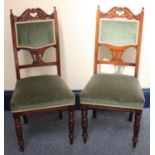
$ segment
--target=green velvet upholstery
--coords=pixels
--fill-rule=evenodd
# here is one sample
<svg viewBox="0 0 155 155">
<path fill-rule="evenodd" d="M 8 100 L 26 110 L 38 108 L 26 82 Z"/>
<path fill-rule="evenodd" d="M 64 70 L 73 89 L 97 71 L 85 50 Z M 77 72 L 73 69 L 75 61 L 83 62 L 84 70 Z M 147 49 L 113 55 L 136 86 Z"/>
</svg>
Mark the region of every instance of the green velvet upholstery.
<svg viewBox="0 0 155 155">
<path fill-rule="evenodd" d="M 81 104 L 99 105 L 104 106 L 116 107 L 125 108 L 142 109 L 144 105 L 144 98 L 142 90 L 138 81 L 135 77 L 131 76 L 114 74 L 97 74 L 93 76 L 88 83 L 81 93 Z"/>
<path fill-rule="evenodd" d="M 137 37 L 138 25 L 139 23 L 135 20 L 111 19 L 101 19 L 100 21 L 100 25 L 99 42 L 101 43 L 105 43 L 117 46 L 134 45 L 138 44 L 137 43 Z"/>
<path fill-rule="evenodd" d="M 54 21 L 52 20 L 47 20 L 45 21 L 39 21 L 23 22 L 17 22 L 16 25 L 17 43 L 18 48 L 19 47 L 34 48 L 44 47 L 46 46 L 55 44 L 55 38 Z"/>
<path fill-rule="evenodd" d="M 17 81 L 14 93 L 13 94 L 11 101 L 11 111 L 14 112 L 28 111 L 31 110 L 44 109 L 52 107 L 57 107 L 70 105 L 74 105 L 74 96 L 72 92 L 66 85 L 62 79 L 58 76 L 54 75 L 46 75 L 42 76 L 36 76 L 24 78 Z"/>
</svg>

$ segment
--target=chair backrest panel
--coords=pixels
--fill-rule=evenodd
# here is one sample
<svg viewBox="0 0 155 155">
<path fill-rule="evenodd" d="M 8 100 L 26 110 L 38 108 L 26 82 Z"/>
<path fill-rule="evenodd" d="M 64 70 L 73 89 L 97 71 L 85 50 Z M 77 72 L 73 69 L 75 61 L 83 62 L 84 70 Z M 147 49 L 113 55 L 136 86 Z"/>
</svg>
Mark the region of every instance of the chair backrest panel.
<svg viewBox="0 0 155 155">
<path fill-rule="evenodd" d="M 57 74 L 61 77 L 60 58 L 59 35 L 58 28 L 57 13 L 55 6 L 54 11 L 49 15 L 39 8 L 33 9 L 28 9 L 23 12 L 20 16 L 14 16 L 11 9 L 10 13 L 11 27 L 12 32 L 12 36 L 14 55 L 15 61 L 16 73 L 17 79 L 20 79 L 20 69 L 28 68 L 32 67 L 53 66 L 53 65 L 57 66 Z M 25 49 L 30 52 L 30 56 L 31 55 L 33 60 L 32 64 L 28 64 L 20 65 L 19 63 L 18 52 L 19 52 Z M 55 48 L 56 56 L 56 61 L 46 62 L 43 61 L 43 57 L 45 50 L 50 47 L 54 47 Z"/>
<path fill-rule="evenodd" d="M 137 45 L 138 37 L 137 38 L 139 22 L 135 20 L 130 21 L 128 20 L 122 20 L 104 19 L 100 19 L 100 26 L 99 39 L 99 43 L 104 43 L 116 46 L 122 46 L 133 45 Z M 123 38 L 125 39 L 122 39 Z"/>
<path fill-rule="evenodd" d="M 101 12 L 99 7 L 98 6 L 96 21 L 96 35 L 95 46 L 94 67 L 94 74 L 98 73 L 97 72 L 97 65 L 100 64 L 107 64 L 127 66 L 131 66 L 135 67 L 135 77 L 139 76 L 138 75 L 138 71 L 140 52 L 141 45 L 142 31 L 144 9 L 142 9 L 141 13 L 137 15 L 135 15 L 127 8 L 119 7 L 115 7 L 106 13 Z M 126 62 L 122 60 L 122 57 L 126 49 L 130 48 L 132 47 L 136 49 L 136 59 L 135 63 Z M 111 50 L 112 56 L 111 60 L 98 60 L 99 50 L 99 46 L 104 46 Z"/>
<path fill-rule="evenodd" d="M 52 19 L 53 20 L 48 20 L 44 21 L 40 20 L 36 21 L 22 22 L 17 22 L 15 23 L 16 35 L 17 41 L 16 39 L 17 44 L 17 48 L 29 48 L 36 49 L 45 47 L 56 44 L 55 35 L 54 20 Z"/>
</svg>

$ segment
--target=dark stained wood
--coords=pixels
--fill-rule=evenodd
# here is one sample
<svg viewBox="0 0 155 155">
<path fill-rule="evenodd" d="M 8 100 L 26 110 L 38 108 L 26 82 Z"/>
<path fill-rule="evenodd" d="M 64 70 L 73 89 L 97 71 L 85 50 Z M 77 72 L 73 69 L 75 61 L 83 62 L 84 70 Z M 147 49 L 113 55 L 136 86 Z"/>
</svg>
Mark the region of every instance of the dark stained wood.
<svg viewBox="0 0 155 155">
<path fill-rule="evenodd" d="M 24 69 L 32 67 L 51 66 L 55 65 L 57 68 L 57 73 L 60 77 L 61 75 L 60 56 L 59 37 L 58 23 L 57 14 L 56 8 L 54 6 L 54 12 L 51 14 L 50 15 L 45 13 L 44 11 L 39 8 L 33 9 L 28 9 L 23 12 L 20 16 L 15 16 L 12 11 L 11 9 L 10 12 L 10 17 L 12 34 L 12 38 L 14 55 L 15 62 L 16 72 L 17 79 L 20 79 L 20 69 Z M 55 26 L 55 30 L 56 44 L 52 45 L 45 46 L 41 48 L 34 49 L 30 48 L 26 48 L 20 47 L 22 48 L 17 47 L 15 25 L 16 22 L 21 22 L 41 20 L 44 21 L 48 20 L 53 18 Z M 19 63 L 18 52 L 21 52 L 22 49 L 24 49 L 30 52 L 31 55 L 33 60 L 32 64 L 20 65 Z M 50 47 L 54 47 L 56 51 L 56 62 L 45 62 L 42 60 L 45 50 Z"/>
<path fill-rule="evenodd" d="M 135 116 L 134 129 L 133 127 L 134 132 L 133 139 L 133 148 L 137 148 L 136 147 L 138 141 L 138 137 L 140 129 L 141 113 L 142 112 L 137 112 L 136 114 L 135 112 Z"/>
<path fill-rule="evenodd" d="M 74 109 L 72 108 L 71 107 L 68 111 L 68 118 L 69 116 L 68 120 L 69 132 L 69 136 L 70 144 L 73 144 L 74 138 L 74 130 L 75 122 L 74 113 Z"/>
<path fill-rule="evenodd" d="M 42 9 L 38 8 L 34 8 L 30 9 L 26 9 L 18 18 L 17 16 L 17 21 L 21 21 L 36 20 L 41 19 L 42 20 L 49 19 L 53 18 L 53 13 L 50 15 L 46 14 Z"/>
<path fill-rule="evenodd" d="M 54 7 L 54 16 L 55 24 L 56 38 L 56 44 L 57 42 L 56 47 L 56 53 L 57 67 L 57 72 L 59 76 L 61 76 L 61 72 L 60 59 L 60 52 L 59 39 L 59 35 L 58 22 L 57 14 L 56 7 Z"/>
<path fill-rule="evenodd" d="M 13 49 L 14 55 L 15 67 L 16 71 L 16 75 L 17 79 L 21 79 L 20 78 L 19 63 L 17 50 L 16 46 L 16 42 L 15 33 L 16 35 L 15 28 L 15 24 L 14 24 L 16 20 L 15 16 L 13 14 L 11 9 L 10 11 L 10 19 L 11 23 L 12 37 Z"/>
<path fill-rule="evenodd" d="M 133 116 L 133 112 L 130 112 L 129 115 L 129 119 L 128 117 L 129 122 L 132 122 Z"/>
<path fill-rule="evenodd" d="M 87 112 L 88 113 L 87 109 L 85 109 L 85 107 L 81 109 L 81 117 L 82 121 L 81 119 L 82 125 L 81 123 L 82 127 L 82 131 L 83 141 L 85 144 L 87 142 L 88 134 L 88 121 L 87 114 L 88 116 Z"/>
<path fill-rule="evenodd" d="M 39 8 L 27 9 L 19 16 L 15 16 L 12 11 L 11 9 L 10 12 L 10 16 L 11 26 L 12 36 L 13 48 L 15 64 L 17 81 L 21 78 L 20 74 L 20 70 L 23 69 L 34 67 L 54 66 L 58 67 L 57 68 L 57 76 L 61 76 L 60 54 L 59 39 L 58 21 L 56 8 L 54 6 L 54 11 L 50 14 L 46 14 L 43 10 Z M 16 39 L 15 24 L 17 22 L 22 22 L 41 20 L 45 21 L 53 18 L 55 26 L 55 31 L 56 43 L 53 45 L 43 47 L 34 49 L 30 48 L 22 48 L 17 47 Z M 18 141 L 18 143 L 22 152 L 24 151 L 24 141 L 22 135 L 22 130 L 20 120 L 20 116 L 24 116 L 24 122 L 27 122 L 26 115 L 38 113 L 43 112 L 51 112 L 58 111 L 59 113 L 59 117 L 61 120 L 62 116 L 62 111 L 67 110 L 69 113 L 68 124 L 69 122 L 69 137 L 71 145 L 73 143 L 74 135 L 74 112 L 75 106 L 73 105 L 69 105 L 71 106 L 65 106 L 43 109 L 39 109 L 24 111 L 17 112 L 13 113 L 13 114 L 15 121 L 16 130 Z M 28 64 L 20 65 L 19 63 L 18 52 L 22 52 L 20 51 L 25 50 L 29 52 L 31 56 L 33 61 L 32 64 Z M 42 58 L 46 49 L 48 48 L 51 47 L 55 48 L 56 56 L 56 61 L 52 62 L 44 62 Z"/>
<path fill-rule="evenodd" d="M 19 69 L 22 69 L 34 67 L 38 67 L 38 64 L 29 64 L 25 65 L 21 65 L 20 64 Z M 47 63 L 43 63 L 39 65 L 39 67 L 44 66 L 50 66 L 58 64 L 55 62 L 45 62 Z"/>
<path fill-rule="evenodd" d="M 75 110 L 75 105 L 71 105 L 67 106 L 64 106 L 52 108 L 53 107 L 45 109 L 40 109 L 32 110 L 24 111 L 16 112 L 16 114 L 23 115 L 35 114 L 43 112 L 53 112 L 57 111 L 57 112 L 66 110 L 67 111 L 69 110 L 67 109 L 74 108 Z"/>
<path fill-rule="evenodd" d="M 20 116 L 15 114 L 13 114 L 14 119 L 15 123 L 15 126 L 17 137 L 18 142 L 21 152 L 24 152 L 24 142 L 23 137 L 21 124 L 20 120 Z"/>
</svg>

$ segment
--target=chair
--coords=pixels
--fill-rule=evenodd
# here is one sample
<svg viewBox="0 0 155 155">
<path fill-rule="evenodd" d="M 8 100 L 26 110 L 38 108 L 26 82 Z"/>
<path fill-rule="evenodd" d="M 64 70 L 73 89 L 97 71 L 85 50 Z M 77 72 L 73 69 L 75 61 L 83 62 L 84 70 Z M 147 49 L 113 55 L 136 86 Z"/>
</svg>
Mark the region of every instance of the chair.
<svg viewBox="0 0 155 155">
<path fill-rule="evenodd" d="M 144 9 L 142 9 L 141 13 L 135 16 L 128 8 L 122 7 L 115 7 L 106 13 L 101 12 L 98 6 L 96 21 L 96 34 L 95 45 L 94 68 L 94 74 L 89 81 L 81 93 L 81 99 L 80 103 L 82 122 L 82 134 L 84 143 L 88 142 L 87 141 L 88 135 L 88 119 L 87 117 L 88 109 L 93 109 L 93 118 L 96 118 L 96 109 L 105 110 L 112 110 L 116 111 L 129 112 L 129 121 L 132 121 L 133 114 L 135 114 L 134 128 L 133 141 L 133 147 L 135 148 L 138 140 L 138 136 L 140 128 L 140 122 L 144 104 L 144 98 L 143 93 L 137 78 L 138 76 L 138 71 L 140 54 L 142 34 L 143 17 L 144 13 Z M 134 67 L 134 76 L 125 75 L 121 74 L 98 73 L 98 65 L 102 64 L 108 65 L 125 66 L 129 66 Z M 122 60 L 123 52 L 130 48 L 131 49 L 135 48 L 136 58 L 134 63 Z M 105 59 L 99 59 L 99 52 L 101 47 L 105 47 L 106 49 L 110 49 L 111 53 L 111 57 L 109 60 Z"/>
<path fill-rule="evenodd" d="M 15 90 L 11 99 L 11 109 L 15 123 L 17 137 L 21 152 L 25 151 L 24 150 L 24 141 L 22 133 L 22 129 L 20 120 L 20 116 L 24 116 L 24 121 L 26 124 L 27 120 L 26 115 L 35 113 L 44 112 L 48 112 L 59 111 L 59 118 L 62 119 L 62 110 L 67 110 L 68 112 L 69 139 L 71 144 L 73 143 L 74 133 L 74 96 L 71 90 L 69 89 L 61 78 L 60 54 L 59 41 L 59 36 L 57 16 L 57 12 L 54 6 L 54 11 L 49 15 L 39 8 L 33 9 L 27 9 L 19 16 L 14 16 L 11 9 L 10 12 L 10 17 L 11 23 L 12 37 L 14 56 L 16 72 L 17 80 Z M 57 75 L 40 75 L 21 78 L 21 69 L 26 69 L 34 67 L 44 67 L 46 66 L 56 66 L 57 71 Z M 32 58 L 32 64 L 27 64 L 21 65 L 19 62 L 19 53 L 24 50 L 29 53 Z M 46 52 L 45 52 L 50 46 L 51 48 L 49 49 L 54 50 L 56 57 L 56 61 L 50 61 L 46 62 L 42 59 Z"/>
</svg>

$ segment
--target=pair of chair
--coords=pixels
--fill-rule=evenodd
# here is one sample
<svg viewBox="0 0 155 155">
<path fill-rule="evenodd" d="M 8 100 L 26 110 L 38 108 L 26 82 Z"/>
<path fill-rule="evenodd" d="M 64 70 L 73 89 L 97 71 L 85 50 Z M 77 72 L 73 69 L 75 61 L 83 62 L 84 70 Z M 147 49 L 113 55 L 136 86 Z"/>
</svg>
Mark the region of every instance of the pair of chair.
<svg viewBox="0 0 155 155">
<path fill-rule="evenodd" d="M 10 16 L 11 22 L 12 36 L 17 82 L 11 101 L 11 109 L 15 122 L 16 132 L 19 146 L 21 151 L 24 151 L 24 143 L 20 118 L 20 116 L 23 116 L 24 122 L 27 123 L 27 115 L 33 113 L 53 111 L 59 111 L 59 118 L 62 119 L 62 111 L 67 110 L 68 112 L 69 139 L 71 144 L 73 144 L 74 136 L 74 127 L 75 123 L 74 118 L 74 114 L 75 100 L 72 91 L 69 89 L 61 78 L 60 56 L 58 24 L 56 7 L 51 15 L 47 14 L 42 10 L 38 8 L 25 10 L 20 16 L 13 15 L 12 10 Z M 136 147 L 140 125 L 140 121 L 144 102 L 144 97 L 141 88 L 137 79 L 141 40 L 143 19 L 143 10 L 139 15 L 134 15 L 129 9 L 115 7 L 106 13 L 102 13 L 99 8 L 97 9 L 96 31 L 94 66 L 94 74 L 86 86 L 81 93 L 81 103 L 80 101 L 82 124 L 82 134 L 84 143 L 87 143 L 88 133 L 88 126 L 87 109 L 93 109 L 93 117 L 96 118 L 96 109 L 103 109 L 130 112 L 129 119 L 131 121 L 134 112 L 135 114 L 134 133 L 133 140 L 133 147 Z M 135 77 L 132 76 L 111 74 L 97 74 L 97 64 L 107 64 L 131 66 L 135 67 Z M 57 66 L 57 75 L 44 75 L 21 78 L 20 70 L 33 67 L 43 67 L 46 66 Z M 121 58 L 125 50 L 132 47 L 136 49 L 136 59 L 135 63 L 124 62 Z M 108 48 L 112 51 L 112 60 L 99 60 L 99 47 L 104 46 Z M 32 64 L 19 64 L 19 52 L 22 52 L 23 50 L 28 52 L 32 58 Z M 43 60 L 44 54 L 48 48 L 55 48 L 56 60 L 51 62 L 47 62 Z"/>
</svg>

